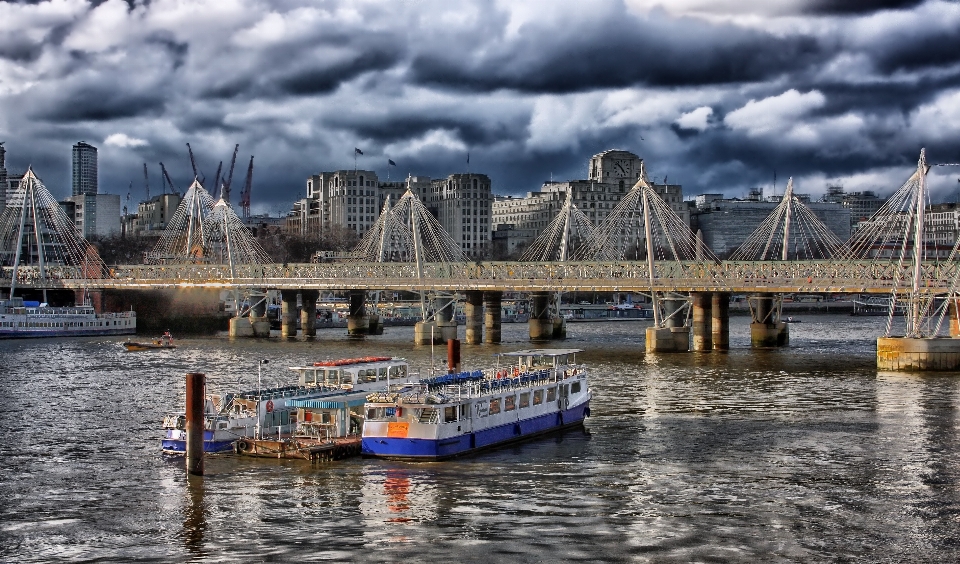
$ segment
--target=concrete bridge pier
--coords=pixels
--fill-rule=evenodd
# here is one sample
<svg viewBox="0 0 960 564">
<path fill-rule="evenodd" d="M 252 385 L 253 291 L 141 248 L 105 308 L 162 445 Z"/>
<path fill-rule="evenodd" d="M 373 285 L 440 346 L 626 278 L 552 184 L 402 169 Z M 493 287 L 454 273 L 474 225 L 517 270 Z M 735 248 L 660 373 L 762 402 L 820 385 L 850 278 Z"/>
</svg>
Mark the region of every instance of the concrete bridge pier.
<svg viewBox="0 0 960 564">
<path fill-rule="evenodd" d="M 549 306 L 550 294 L 546 292 L 533 292 L 531 295 L 531 309 L 528 323 L 530 341 L 547 341 L 553 338 L 553 320 L 551 319 Z"/>
<path fill-rule="evenodd" d="M 303 337 L 316 337 L 316 326 L 317 312 L 316 303 L 321 293 L 317 290 L 300 290 L 301 300 L 300 325 Z"/>
<path fill-rule="evenodd" d="M 948 304 L 949 328 L 949 335 L 953 338 L 960 337 L 960 319 L 958 319 L 958 305 L 957 300 L 951 300 Z"/>
<path fill-rule="evenodd" d="M 483 336 L 483 291 L 469 290 L 465 292 L 464 312 L 465 316 L 465 340 L 467 344 L 481 344 Z"/>
<path fill-rule="evenodd" d="M 366 290 L 349 290 L 349 311 L 347 321 L 348 336 L 363 336 L 369 333 L 369 317 L 367 316 L 365 308 L 366 294 Z"/>
<path fill-rule="evenodd" d="M 699 352 L 712 351 L 712 312 L 711 308 L 712 302 L 712 293 L 708 292 L 694 292 L 691 294 L 692 300 L 692 339 L 693 351 Z"/>
<path fill-rule="evenodd" d="M 729 351 L 729 307 L 730 293 L 726 292 L 714 292 L 711 297 L 711 326 L 712 346 L 714 351 Z"/>
<path fill-rule="evenodd" d="M 433 299 L 436 313 L 437 333 L 436 337 L 440 343 L 445 343 L 452 339 L 457 340 L 457 323 L 455 315 L 456 302 L 454 298 L 449 296 L 439 296 Z"/>
<path fill-rule="evenodd" d="M 298 292 L 294 290 L 281 290 L 281 338 L 288 338 L 296 337 L 297 333 L 296 321 L 297 319 L 297 296 Z"/>
<path fill-rule="evenodd" d="M 663 301 L 665 321 L 663 327 L 647 327 L 646 332 L 646 343 L 645 348 L 648 353 L 684 352 L 690 351 L 690 327 L 683 325 L 683 316 L 680 311 L 686 300 L 668 299 Z"/>
<path fill-rule="evenodd" d="M 258 338 L 266 338 L 270 336 L 270 322 L 267 316 L 267 305 L 265 292 L 255 291 L 249 294 L 247 299 L 251 307 L 249 319 L 252 329 L 252 336 Z"/>
<path fill-rule="evenodd" d="M 949 338 L 926 338 L 882 337 L 877 339 L 877 367 L 882 370 L 916 372 L 923 371 L 960 370 L 960 323 L 957 318 L 957 304 L 955 300 L 948 302 L 949 328 Z"/>
<path fill-rule="evenodd" d="M 484 293 L 484 314 L 485 336 L 484 342 L 491 344 L 499 344 L 501 340 L 502 299 L 502 292 L 496 291 L 488 291 Z"/>
<path fill-rule="evenodd" d="M 751 328 L 751 343 L 753 347 L 777 347 L 786 346 L 789 342 L 789 330 L 787 324 L 779 320 L 774 309 L 774 296 L 769 293 L 761 293 L 750 298 L 752 304 L 751 311 L 752 317 Z"/>
</svg>

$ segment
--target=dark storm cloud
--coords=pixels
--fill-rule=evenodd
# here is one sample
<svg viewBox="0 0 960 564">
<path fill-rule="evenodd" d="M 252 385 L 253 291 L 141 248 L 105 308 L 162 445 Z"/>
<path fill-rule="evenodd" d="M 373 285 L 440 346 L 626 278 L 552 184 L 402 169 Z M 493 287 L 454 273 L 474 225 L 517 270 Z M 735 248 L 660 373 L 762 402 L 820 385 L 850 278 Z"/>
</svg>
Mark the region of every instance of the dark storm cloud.
<svg viewBox="0 0 960 564">
<path fill-rule="evenodd" d="M 395 65 L 401 56 L 396 50 L 379 49 L 356 53 L 348 59 L 331 64 L 318 66 L 309 64 L 297 66 L 278 78 L 276 82 L 282 92 L 299 96 L 304 95 L 327 93 L 337 88 L 341 83 L 348 81 L 365 72 L 376 70 L 385 70 Z"/>
<path fill-rule="evenodd" d="M 914 8 L 924 3 L 924 0 L 807 0 L 799 10 L 802 13 L 828 15 L 832 14 L 839 15 L 857 15 L 868 14 L 882 10 L 900 10 Z"/>
<path fill-rule="evenodd" d="M 181 190 L 193 179 L 185 144 L 191 141 L 201 169 L 210 177 L 221 159 L 228 164 L 234 143 L 241 144 L 234 184 L 255 153 L 254 208 L 287 210 L 311 172 L 353 167 L 353 147 L 366 151 L 357 164 L 395 179 L 408 173 L 438 177 L 466 170 L 466 152 L 471 154 L 470 170 L 491 175 L 496 192 L 518 194 L 538 189 L 543 181 L 584 178 L 587 158 L 605 149 L 624 148 L 645 157 L 651 174 L 684 183 L 684 193 L 723 192 L 738 195 L 749 187 L 771 184 L 775 168 L 781 189 L 787 175 L 817 174 L 839 178 L 917 160 L 918 144 L 934 138 L 930 153 L 944 156 L 957 149 L 960 127 L 947 94 L 960 88 L 960 35 L 957 3 L 882 0 L 872 1 L 748 2 L 729 13 L 683 8 L 707 3 L 598 0 L 591 2 L 509 3 L 496 0 L 426 0 L 373 3 L 244 0 L 242 11 L 226 3 L 64 1 L 44 3 L 43 10 L 1 12 L 19 21 L 0 22 L 0 138 L 7 138 L 8 162 L 60 163 L 45 178 L 68 180 L 70 146 L 81 138 L 100 145 L 102 189 L 116 193 L 142 184 L 142 162 L 149 162 L 152 192 L 160 186 L 157 162 L 163 161 Z M 137 141 L 132 145 L 102 143 L 116 133 Z M 740 112 L 751 103 L 774 107 L 760 112 Z M 808 104 L 799 109 L 786 103 L 795 98 Z M 388 170 L 387 156 L 400 166 Z"/>
<path fill-rule="evenodd" d="M 569 33 L 533 24 L 524 25 L 517 38 L 498 44 L 476 59 L 455 49 L 420 53 L 413 62 L 412 71 L 416 79 L 430 84 L 453 88 L 469 88 L 481 90 L 514 89 L 523 91 L 560 93 L 636 85 L 659 86 L 689 86 L 766 80 L 822 62 L 827 55 L 814 37 L 801 35 L 784 37 L 729 25 L 713 25 L 690 18 L 670 19 L 663 14 L 637 19 L 621 13 L 607 19 L 585 22 Z"/>
</svg>

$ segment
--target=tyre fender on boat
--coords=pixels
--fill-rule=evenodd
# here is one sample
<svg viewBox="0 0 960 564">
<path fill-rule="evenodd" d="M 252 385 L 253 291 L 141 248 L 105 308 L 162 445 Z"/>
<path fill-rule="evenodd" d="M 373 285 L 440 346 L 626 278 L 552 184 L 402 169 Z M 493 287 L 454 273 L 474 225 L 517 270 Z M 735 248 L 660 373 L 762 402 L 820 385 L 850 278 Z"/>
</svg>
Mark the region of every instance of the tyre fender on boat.
<svg viewBox="0 0 960 564">
<path fill-rule="evenodd" d="M 242 440 L 237 441 L 236 445 L 236 449 L 237 453 L 243 453 L 248 452 L 251 448 L 251 444 L 249 441 L 241 439 Z"/>
</svg>

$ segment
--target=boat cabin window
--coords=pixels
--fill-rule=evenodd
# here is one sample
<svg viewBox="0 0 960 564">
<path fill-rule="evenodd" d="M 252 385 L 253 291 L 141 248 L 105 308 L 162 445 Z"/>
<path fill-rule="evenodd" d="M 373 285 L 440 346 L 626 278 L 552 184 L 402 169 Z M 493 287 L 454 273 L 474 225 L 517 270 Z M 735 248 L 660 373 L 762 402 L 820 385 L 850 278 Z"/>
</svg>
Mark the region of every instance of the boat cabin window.
<svg viewBox="0 0 960 564">
<path fill-rule="evenodd" d="M 579 393 L 581 390 L 581 384 L 579 381 L 572 384 L 571 385 L 571 393 Z"/>
<path fill-rule="evenodd" d="M 492 415 L 500 413 L 500 398 L 490 399 L 489 410 L 489 414 Z"/>
<path fill-rule="evenodd" d="M 376 369 L 369 369 L 358 370 L 358 382 L 369 382 L 376 381 Z"/>
<path fill-rule="evenodd" d="M 392 407 L 376 407 L 374 408 L 368 408 L 366 418 L 368 420 L 384 420 L 393 419 L 396 415 L 396 408 Z"/>
<path fill-rule="evenodd" d="M 377 380 L 386 380 L 387 376 L 387 367 L 379 367 L 377 370 Z"/>
<path fill-rule="evenodd" d="M 444 422 L 452 422 L 457 420 L 457 406 L 448 406 L 444 408 Z"/>
<path fill-rule="evenodd" d="M 310 371 L 306 370 L 302 372 L 303 378 L 303 384 L 315 384 L 316 380 L 316 371 Z"/>
<path fill-rule="evenodd" d="M 391 378 L 399 377 L 402 378 L 406 376 L 407 370 L 406 365 L 395 365 L 390 367 L 390 374 Z"/>
<path fill-rule="evenodd" d="M 519 399 L 519 408 L 527 408 L 530 404 L 530 392 L 525 392 L 520 394 Z"/>
<path fill-rule="evenodd" d="M 538 405 L 543 403 L 543 394 L 544 390 L 538 389 L 533 392 L 533 405 Z"/>
<path fill-rule="evenodd" d="M 552 402 L 556 400 L 556 395 L 557 389 L 556 387 L 552 387 L 547 389 L 547 396 L 546 401 L 548 402 Z"/>
<path fill-rule="evenodd" d="M 327 370 L 323 376 L 323 381 L 325 385 L 332 386 L 338 386 L 341 384 L 340 379 L 340 370 Z"/>
<path fill-rule="evenodd" d="M 553 358 L 553 366 L 567 365 L 567 355 L 560 355 Z"/>
<path fill-rule="evenodd" d="M 513 395 L 509 395 L 504 398 L 504 411 L 511 411 L 515 410 L 516 406 L 515 401 L 517 396 Z"/>
</svg>

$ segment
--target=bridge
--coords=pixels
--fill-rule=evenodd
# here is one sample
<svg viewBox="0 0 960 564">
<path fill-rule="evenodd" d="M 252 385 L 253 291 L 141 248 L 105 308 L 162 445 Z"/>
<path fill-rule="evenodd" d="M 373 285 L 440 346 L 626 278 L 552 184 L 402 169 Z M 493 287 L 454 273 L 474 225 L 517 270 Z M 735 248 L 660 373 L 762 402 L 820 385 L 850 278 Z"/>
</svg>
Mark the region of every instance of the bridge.
<svg viewBox="0 0 960 564">
<path fill-rule="evenodd" d="M 608 292 L 857 293 L 882 294 L 907 291 L 915 271 L 913 263 L 874 260 L 844 261 L 825 259 L 801 261 L 656 261 L 651 271 L 646 261 L 495 262 L 426 263 L 422 264 L 373 262 L 313 264 L 215 265 L 168 264 L 164 265 L 120 265 L 108 267 L 105 277 L 83 277 L 81 268 L 57 266 L 46 267 L 46 276 L 41 277 L 37 267 L 19 267 L 17 287 L 39 289 L 140 289 L 212 288 L 245 291 L 265 288 L 281 290 L 401 290 L 418 292 L 479 290 L 485 291 L 556 292 L 590 291 Z M 960 263 L 931 261 L 921 264 L 919 293 L 925 295 L 943 295 L 955 290 L 952 281 L 957 278 Z M 12 281 L 13 268 L 4 266 L 0 283 L 9 286 Z"/>
<path fill-rule="evenodd" d="M 349 332 L 359 335 L 379 331 L 375 304 L 371 314 L 366 305 L 368 291 L 412 291 L 420 294 L 423 318 L 415 329 L 415 343 L 458 337 L 454 312 L 456 300 L 463 297 L 467 343 L 500 342 L 500 300 L 506 290 L 531 294 L 530 340 L 542 340 L 565 336 L 565 322 L 557 313 L 560 292 L 639 292 L 651 297 L 654 322 L 646 331 L 648 352 L 689 351 L 692 333 L 693 350 L 726 350 L 728 341 L 728 309 L 730 293 L 750 294 L 752 343 L 756 346 L 780 346 L 788 343 L 788 327 L 780 317 L 779 296 L 788 293 L 885 294 L 890 305 L 885 336 L 878 340 L 878 365 L 893 368 L 960 368 L 960 339 L 933 343 L 947 322 L 951 337 L 960 337 L 960 315 L 956 306 L 960 284 L 960 241 L 947 250 L 932 242 L 926 231 L 926 176 L 930 168 L 922 151 L 916 170 L 877 213 L 844 244 L 792 193 L 792 178 L 780 204 L 732 256 L 732 260 L 720 260 L 659 195 L 644 175 L 597 227 L 568 200 L 561 211 L 518 262 L 471 261 L 413 193 L 408 191 L 392 208 L 388 200 L 376 224 L 364 236 L 347 263 L 274 264 L 223 198 L 217 201 L 195 180 L 153 251 L 141 265 L 105 265 L 30 169 L 0 219 L 0 283 L 9 286 L 9 295 L 29 289 L 111 290 L 214 289 L 233 291 L 237 305 L 245 295 L 252 304 L 247 317 L 231 319 L 231 335 L 269 335 L 263 296 L 268 289 L 282 294 L 282 336 L 295 336 L 298 302 L 304 336 L 315 335 L 316 302 L 321 290 L 350 292 Z M 894 336 L 896 313 L 903 314 L 903 337 Z"/>
</svg>

